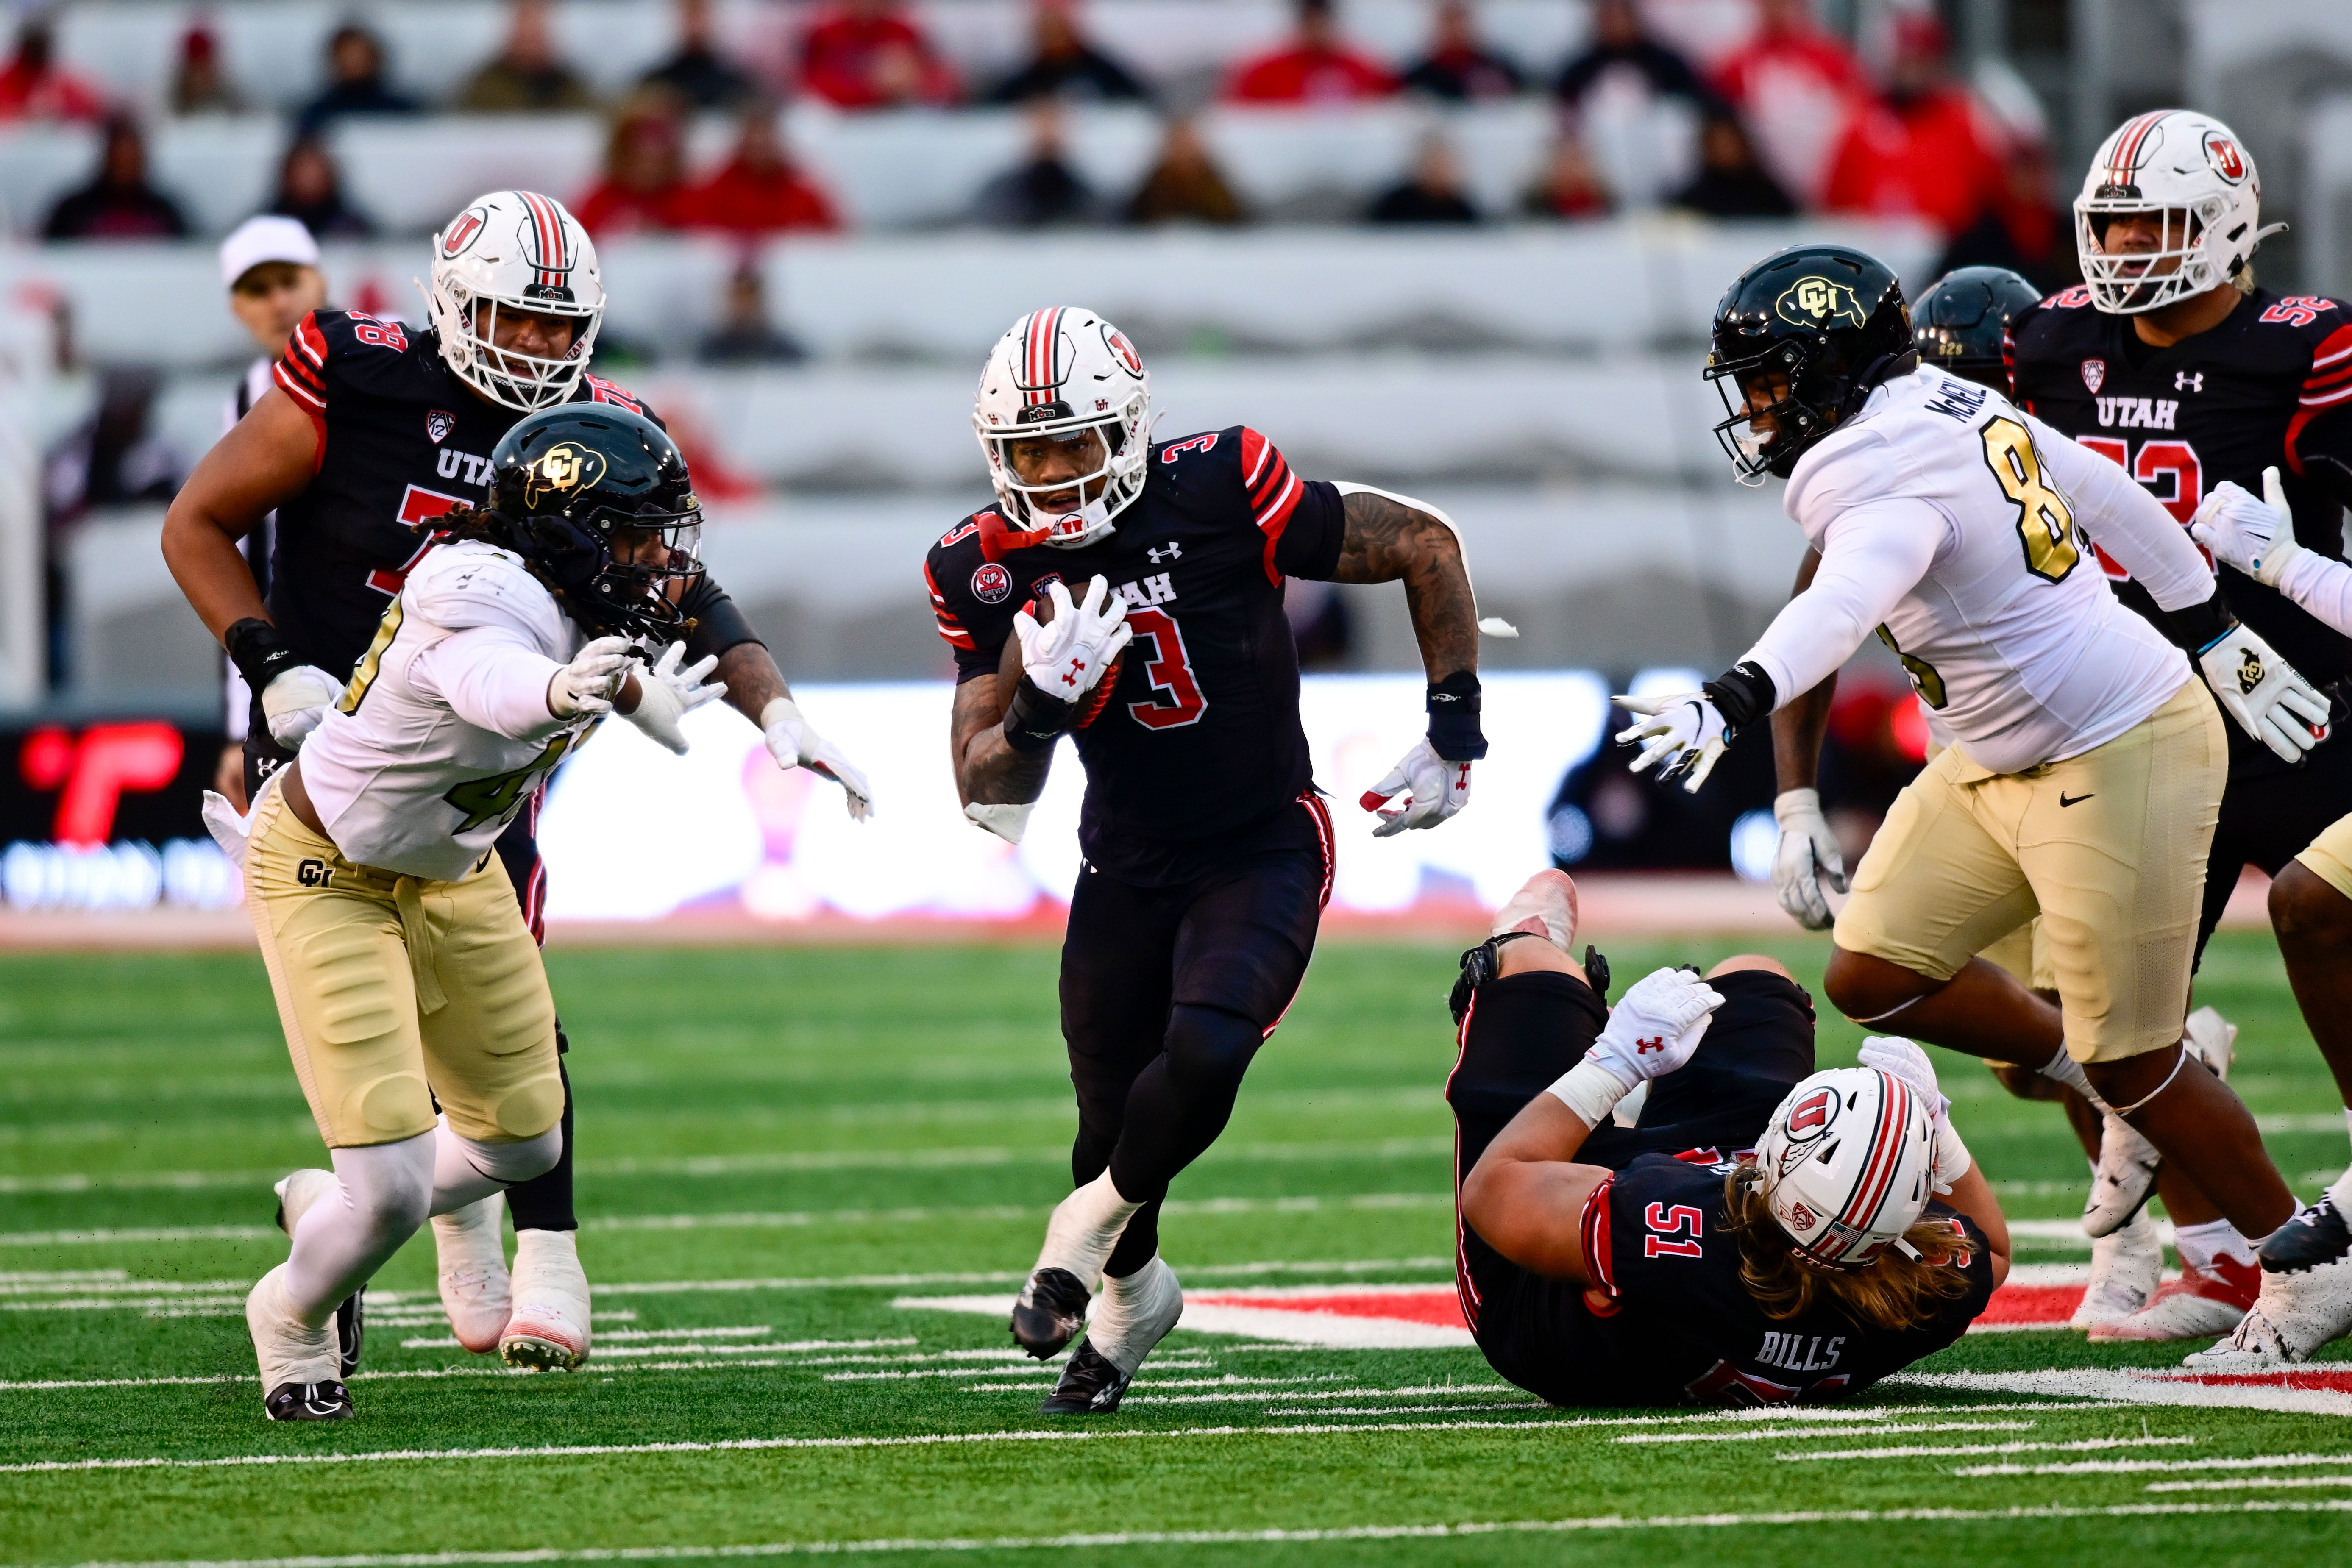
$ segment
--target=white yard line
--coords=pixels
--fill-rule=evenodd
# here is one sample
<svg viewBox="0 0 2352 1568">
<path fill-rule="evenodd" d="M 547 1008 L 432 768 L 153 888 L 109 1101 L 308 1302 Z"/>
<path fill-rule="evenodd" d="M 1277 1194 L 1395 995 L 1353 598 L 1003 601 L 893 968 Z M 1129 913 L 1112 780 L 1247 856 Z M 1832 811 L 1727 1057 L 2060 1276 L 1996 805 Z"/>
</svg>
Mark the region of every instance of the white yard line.
<svg viewBox="0 0 2352 1568">
<path fill-rule="evenodd" d="M 2066 1441 L 1958 1445 L 1931 1445 L 1777 1454 L 1774 1458 L 1787 1462 L 1865 1459 L 2045 1451 L 2089 1451 L 2116 1448 L 2191 1445 L 2200 1439 L 2192 1436 L 2150 1437 L 2118 1438 L 2097 1438 Z"/>
<path fill-rule="evenodd" d="M 209 1226 L 9 1232 L 0 1232 L 0 1246 L 32 1247 L 94 1244 L 186 1242 L 208 1240 L 252 1240 L 284 1237 L 275 1227 L 216 1225 Z"/>
<path fill-rule="evenodd" d="M 2144 1490 L 2155 1493 L 2252 1489 L 2284 1489 L 2352 1487 L 2352 1475 L 2291 1477 L 2253 1476 L 2202 1480 L 2156 1482 L 2147 1483 Z"/>
<path fill-rule="evenodd" d="M 1665 1444 L 1747 1441 L 1874 1435 L 1884 1432 L 1996 1431 L 2033 1429 L 2038 1424 L 2032 1421 L 1993 1421 L 1990 1422 L 1954 1422 L 1901 1425 L 1884 1423 L 1872 1427 L 1846 1425 L 1811 1429 L 1779 1429 L 1730 1433 L 1637 1434 L 1613 1438 L 1619 1444 Z M 1834 1422 L 1842 1417 L 1825 1415 L 1821 1419 Z"/>
<path fill-rule="evenodd" d="M 2036 1465 L 1987 1465 L 1955 1468 L 1955 1476 L 1974 1477 L 2029 1474 L 2119 1474 L 2191 1470 L 2217 1470 L 2314 1467 L 2352 1464 L 2352 1454 L 2295 1453 L 2249 1457 L 2210 1457 L 2180 1461 L 2116 1459 Z"/>
</svg>

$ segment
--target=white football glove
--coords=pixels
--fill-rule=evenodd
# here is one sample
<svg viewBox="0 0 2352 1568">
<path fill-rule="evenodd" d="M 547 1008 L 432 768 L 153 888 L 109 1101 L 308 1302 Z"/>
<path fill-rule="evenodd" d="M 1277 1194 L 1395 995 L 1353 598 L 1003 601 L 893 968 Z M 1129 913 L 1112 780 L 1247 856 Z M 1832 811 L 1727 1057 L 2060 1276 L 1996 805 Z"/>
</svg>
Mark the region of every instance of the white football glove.
<svg viewBox="0 0 2352 1568">
<path fill-rule="evenodd" d="M 1024 608 L 1015 614 L 1013 625 L 1021 645 L 1025 676 L 1043 693 L 1064 702 L 1076 703 L 1098 683 L 1105 670 L 1131 640 L 1132 629 L 1124 622 L 1128 605 L 1124 597 L 1110 592 L 1106 580 L 1098 575 L 1092 579 L 1075 610 L 1066 585 L 1058 581 L 1049 584 L 1048 596 L 1055 614 L 1050 623 L 1043 626 Z"/>
<path fill-rule="evenodd" d="M 684 715 L 726 694 L 723 683 L 704 681 L 717 666 L 718 655 L 709 655 L 692 665 L 680 668 L 686 649 L 682 642 L 672 643 L 656 662 L 636 674 L 640 697 L 636 708 L 625 716 L 646 735 L 676 754 L 685 755 L 689 747 L 679 722 Z"/>
<path fill-rule="evenodd" d="M 1772 809 L 1780 831 L 1772 868 L 1772 883 L 1780 907 L 1807 930 L 1826 930 L 1833 924 L 1834 915 L 1827 904 L 1824 889 L 1843 894 L 1851 889 L 1839 842 L 1822 814 L 1817 789 L 1807 788 L 1783 791 L 1777 796 Z"/>
<path fill-rule="evenodd" d="M 1629 768 L 1637 774 L 1661 762 L 1657 777 L 1663 780 L 1683 772 L 1685 790 L 1696 794 L 1724 751 L 1728 740 L 1728 727 L 1704 692 L 1693 691 L 1650 698 L 1618 695 L 1611 699 L 1617 706 L 1644 718 L 1614 736 L 1619 744 L 1643 743 L 1643 748 Z"/>
<path fill-rule="evenodd" d="M 1609 1021 L 1585 1057 L 1605 1069 L 1630 1091 L 1637 1083 L 1673 1073 L 1687 1062 L 1703 1039 L 1714 1012 L 1726 999 L 1688 968 L 1660 968 L 1634 983 L 1611 1010 Z"/>
<path fill-rule="evenodd" d="M 2272 465 L 2263 474 L 2263 498 L 2259 500 L 2233 481 L 2222 481 L 2209 493 L 2189 526 L 2190 536 L 2222 562 L 2268 586 L 2276 587 L 2288 564 L 2304 550 L 2296 541 L 2278 469 Z"/>
<path fill-rule="evenodd" d="M 1360 797 L 1361 809 L 1374 812 L 1381 819 L 1372 836 L 1382 839 L 1405 831 L 1432 828 L 1459 812 L 1470 798 L 1471 761 L 1450 761 L 1437 756 L 1427 738 L 1417 741 L 1392 770 Z M 1382 809 L 1400 797 L 1404 803 L 1394 810 Z"/>
<path fill-rule="evenodd" d="M 602 716 L 611 711 L 614 698 L 628 674 L 630 640 L 612 635 L 590 641 L 582 647 L 570 663 L 551 676 L 546 700 L 551 715 L 560 718 Z"/>
<path fill-rule="evenodd" d="M 299 665 L 282 671 L 269 681 L 262 695 L 262 705 L 268 729 L 274 742 L 289 750 L 298 750 L 306 737 L 321 724 L 332 703 L 341 695 L 346 685 L 317 666 Z"/>
<path fill-rule="evenodd" d="M 2200 652 L 2196 659 L 2209 686 L 2224 711 L 2245 730 L 2284 760 L 2293 764 L 2325 737 L 2329 702 L 2257 634 L 2241 623 Z"/>
<path fill-rule="evenodd" d="M 761 710 L 761 724 L 766 747 L 780 768 L 804 767 L 840 784 L 845 791 L 846 808 L 853 820 L 864 821 L 873 811 L 873 793 L 866 776 L 811 727 L 790 697 L 778 697 Z"/>
<path fill-rule="evenodd" d="M 1902 1080 L 1919 1093 L 1928 1110 L 1934 1147 L 1933 1176 L 1936 1192 L 1946 1193 L 1972 1166 L 1972 1157 L 1950 1124 L 1948 1098 L 1941 1092 L 1934 1065 L 1925 1051 L 1911 1040 L 1898 1037 L 1867 1037 L 1858 1054 L 1858 1065 L 1879 1070 Z"/>
</svg>

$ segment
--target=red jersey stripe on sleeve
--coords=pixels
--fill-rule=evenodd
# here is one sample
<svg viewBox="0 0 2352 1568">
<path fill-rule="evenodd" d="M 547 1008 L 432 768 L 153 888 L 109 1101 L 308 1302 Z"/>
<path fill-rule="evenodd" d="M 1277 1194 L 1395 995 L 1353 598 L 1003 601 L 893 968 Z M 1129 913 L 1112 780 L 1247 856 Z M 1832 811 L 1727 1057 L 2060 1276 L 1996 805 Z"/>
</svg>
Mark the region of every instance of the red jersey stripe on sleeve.
<svg viewBox="0 0 2352 1568">
<path fill-rule="evenodd" d="M 2337 407 L 2352 402 L 2352 326 L 2346 326 L 2330 334 L 2314 350 L 2311 372 L 2305 382 L 2299 405 L 2287 428 L 2284 442 L 2284 455 L 2288 469 L 2300 477 L 2305 472 L 2297 445 L 2304 430 L 2314 419 Z"/>
<path fill-rule="evenodd" d="M 1244 487 L 1255 489 L 1271 456 L 1278 460 L 1280 455 L 1261 434 L 1249 427 L 1244 427 L 1242 434 L 1242 465 Z"/>
<path fill-rule="evenodd" d="M 957 647 L 976 651 L 976 643 L 953 612 L 938 586 L 929 563 L 926 560 L 923 570 L 925 581 L 934 610 L 936 630 L 943 639 Z"/>
<path fill-rule="evenodd" d="M 1584 1204 L 1580 1223 L 1580 1243 L 1591 1289 L 1601 1292 L 1613 1301 L 1622 1295 L 1613 1279 L 1609 1196 L 1615 1178 L 1613 1174 L 1598 1184 Z"/>
<path fill-rule="evenodd" d="M 328 358 L 328 346 L 316 319 L 316 314 L 312 313 L 305 316 L 298 325 L 294 336 L 293 344 L 296 350 L 310 361 L 319 371 L 323 371 Z"/>
<path fill-rule="evenodd" d="M 273 367 L 273 380 L 308 412 L 322 415 L 326 406 L 323 391 L 313 379 L 295 371 L 289 361 L 280 361 Z"/>
</svg>

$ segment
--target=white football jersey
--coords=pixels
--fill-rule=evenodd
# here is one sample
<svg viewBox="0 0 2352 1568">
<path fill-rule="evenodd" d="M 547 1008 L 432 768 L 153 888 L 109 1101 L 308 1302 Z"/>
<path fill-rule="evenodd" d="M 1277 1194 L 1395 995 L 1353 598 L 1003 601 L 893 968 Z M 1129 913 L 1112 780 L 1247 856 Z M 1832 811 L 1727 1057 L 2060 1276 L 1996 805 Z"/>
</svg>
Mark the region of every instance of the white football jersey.
<svg viewBox="0 0 2352 1568">
<path fill-rule="evenodd" d="M 436 548 L 411 571 L 339 701 L 299 752 L 301 778 L 331 840 L 354 863 L 424 878 L 456 881 L 478 864 L 539 784 L 593 728 L 593 718 L 558 719 L 545 707 L 548 682 L 585 640 L 518 556 L 481 542 L 457 542 Z"/>
<path fill-rule="evenodd" d="M 1973 761 L 1993 773 L 2016 772 L 2088 751 L 2143 722 L 2191 677 L 2185 654 L 2114 598 L 2090 546 L 2087 525 L 2150 560 L 2166 598 L 2200 601 L 2211 589 L 2194 551 L 2166 549 L 2166 539 L 2139 540 L 2148 526 L 2137 507 L 2117 507 L 2117 516 L 2077 518 L 2075 495 L 2110 496 L 2086 465 L 2105 462 L 2016 408 L 1998 392 L 1925 368 L 1877 388 L 1861 413 L 1800 458 L 1786 491 L 1785 508 L 1824 557 L 1824 576 L 1845 529 L 1856 529 L 1847 555 L 1867 554 L 1866 538 L 1892 547 L 1884 552 L 1926 572 L 1885 607 L 1875 632 L 1897 653 L 1937 731 L 1948 733 Z M 1790 666 L 1791 639 L 1820 639 L 1822 617 L 1788 614 L 1758 647 L 1779 643 L 1785 657 L 1762 661 L 1778 682 Z M 2147 511 L 2169 524 L 2151 500 Z"/>
</svg>

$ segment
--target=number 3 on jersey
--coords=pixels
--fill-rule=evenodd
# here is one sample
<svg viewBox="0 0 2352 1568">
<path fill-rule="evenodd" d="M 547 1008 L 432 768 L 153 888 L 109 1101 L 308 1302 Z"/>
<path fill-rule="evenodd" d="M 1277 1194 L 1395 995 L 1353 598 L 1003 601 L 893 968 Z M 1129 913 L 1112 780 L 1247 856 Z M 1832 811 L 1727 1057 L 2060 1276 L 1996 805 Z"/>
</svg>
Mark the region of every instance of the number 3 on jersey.
<svg viewBox="0 0 2352 1568">
<path fill-rule="evenodd" d="M 2029 433 L 2019 421 L 1995 417 L 1982 431 L 1986 460 L 2007 497 L 2019 505 L 2018 525 L 2029 572 L 2053 583 L 2063 580 L 2081 561 L 2081 547 L 2075 540 L 2074 519 L 2064 499 L 2046 483 Z"/>
<path fill-rule="evenodd" d="M 1198 722 L 1207 706 L 1193 673 L 1180 628 L 1171 615 L 1158 607 L 1131 607 L 1125 619 L 1138 640 L 1150 639 L 1153 652 L 1144 669 L 1147 678 L 1158 694 L 1152 700 L 1129 703 L 1128 710 L 1135 721 L 1154 731 L 1183 727 Z"/>
</svg>

